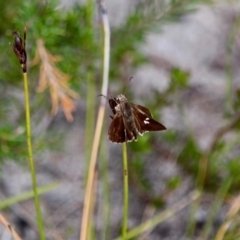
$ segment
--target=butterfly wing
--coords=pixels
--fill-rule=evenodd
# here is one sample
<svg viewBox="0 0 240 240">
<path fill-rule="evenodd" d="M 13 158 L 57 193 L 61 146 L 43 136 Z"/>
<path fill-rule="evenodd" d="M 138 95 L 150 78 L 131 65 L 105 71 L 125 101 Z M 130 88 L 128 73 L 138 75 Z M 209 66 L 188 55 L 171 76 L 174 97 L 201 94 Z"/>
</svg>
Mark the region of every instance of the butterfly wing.
<svg viewBox="0 0 240 240">
<path fill-rule="evenodd" d="M 129 142 L 130 142 L 133 140 L 137 140 L 137 136 L 129 128 L 124 121 L 122 114 L 119 112 L 118 112 L 113 116 L 112 121 L 109 127 L 108 134 L 110 141 L 118 143 Z"/>
<path fill-rule="evenodd" d="M 152 116 L 149 110 L 146 108 L 140 105 L 132 104 L 134 118 L 136 127 L 140 135 L 142 135 L 146 132 L 151 131 L 161 131 L 166 129 L 167 128 L 160 123 L 152 118 Z"/>
<path fill-rule="evenodd" d="M 110 141 L 118 143 L 129 142 L 133 140 L 135 138 L 133 134 L 129 129 L 125 127 L 124 121 L 121 113 L 119 112 L 114 115 L 111 123 L 109 127 L 108 134 Z"/>
<path fill-rule="evenodd" d="M 122 116 L 120 113 L 117 113 L 113 116 L 112 121 L 109 127 L 108 134 L 110 141 L 120 143 L 124 142 L 125 140 L 124 124 Z"/>
<path fill-rule="evenodd" d="M 116 98 L 110 98 L 109 101 L 109 105 L 114 115 L 115 113 L 116 115 L 116 111 L 115 108 L 117 105 L 118 104 Z"/>
</svg>

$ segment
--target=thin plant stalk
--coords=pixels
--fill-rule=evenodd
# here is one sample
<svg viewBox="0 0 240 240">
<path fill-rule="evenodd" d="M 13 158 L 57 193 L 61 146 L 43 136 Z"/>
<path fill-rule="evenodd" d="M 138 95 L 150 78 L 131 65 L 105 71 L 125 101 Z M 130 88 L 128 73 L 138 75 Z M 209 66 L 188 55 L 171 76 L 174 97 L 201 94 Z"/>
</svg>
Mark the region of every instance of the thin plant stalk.
<svg viewBox="0 0 240 240">
<path fill-rule="evenodd" d="M 95 89 L 96 85 L 94 79 L 94 73 L 90 70 L 89 71 L 87 75 L 87 81 L 86 98 L 87 96 L 86 102 L 87 106 L 86 107 L 85 131 L 85 169 L 86 169 L 85 173 L 86 173 L 89 166 L 89 160 L 91 152 L 92 141 L 93 141 L 94 130 L 95 120 L 94 122 L 95 116 Z M 92 45 L 94 41 L 94 33 L 93 35 L 94 29 L 93 23 L 94 5 L 94 0 L 87 0 L 86 5 L 86 27 L 88 30 L 90 34 L 91 39 L 89 40 Z M 87 178 L 87 173 L 86 175 L 84 181 L 86 182 Z M 91 69 L 89 65 L 88 68 Z"/>
<path fill-rule="evenodd" d="M 89 160 L 91 152 L 91 147 L 93 140 L 94 131 L 95 107 L 95 99 L 94 101 L 95 95 L 95 83 L 93 80 L 93 78 L 92 73 L 89 73 L 87 77 L 87 103 L 86 114 L 85 133 L 85 165 L 86 173 L 89 166 Z M 85 183 L 87 179 L 87 176 L 85 176 Z"/>
<path fill-rule="evenodd" d="M 99 162 L 99 175 L 101 176 L 100 180 L 101 180 L 102 191 L 101 204 L 102 202 L 101 207 L 98 208 L 99 212 L 98 217 L 100 217 L 103 224 L 100 239 L 110 239 L 110 205 L 111 207 L 110 200 L 110 196 L 109 175 L 108 169 L 107 152 L 107 142 L 105 142 L 102 136 L 102 142 L 100 147 L 99 156 L 100 161 Z M 103 128 L 103 132 L 105 132 L 105 125 Z"/>
<path fill-rule="evenodd" d="M 204 230 L 203 230 L 201 239 L 211 239 L 209 237 L 213 228 L 214 222 L 214 220 L 219 212 L 226 196 L 231 185 L 232 180 L 230 179 L 231 180 L 227 180 L 219 190 L 216 195 L 216 198 L 212 205 L 210 212 L 209 210 L 208 218 L 207 222 L 206 222 Z"/>
<path fill-rule="evenodd" d="M 20 202 L 28 200 L 34 197 L 34 194 L 32 190 L 30 191 L 25 192 L 13 197 L 11 197 L 5 200 L 0 202 L 0 209 L 3 209 Z M 52 190 L 57 188 L 60 185 L 57 183 L 51 183 L 53 184 L 46 185 L 38 188 L 38 195 L 46 193 Z"/>
<path fill-rule="evenodd" d="M 5 228 L 12 234 L 14 240 L 22 240 L 20 237 L 9 222 L 3 217 L 4 216 L 0 214 L 0 223 L 2 223 Z"/>
<path fill-rule="evenodd" d="M 207 171 L 209 156 L 208 154 L 204 155 L 203 156 L 199 162 L 199 168 L 197 182 L 197 186 L 200 193 L 202 194 Z M 196 220 L 195 216 L 199 208 L 201 200 L 201 198 L 200 198 L 196 201 L 195 201 L 192 207 L 190 215 L 191 215 L 190 218 L 189 225 L 188 223 L 186 234 L 188 238 L 192 238 L 194 234 L 194 232 L 196 225 Z"/>
<path fill-rule="evenodd" d="M 240 195 L 238 195 L 231 201 L 230 208 L 227 213 L 225 222 L 221 225 L 217 232 L 215 237 L 214 240 L 220 240 L 225 239 L 225 236 L 228 230 L 231 226 L 234 223 L 237 227 L 238 221 L 238 216 L 240 208 Z"/>
<path fill-rule="evenodd" d="M 200 195 L 199 191 L 194 191 L 189 194 L 189 195 L 178 202 L 174 204 L 169 208 L 165 210 L 159 214 L 152 218 L 141 224 L 137 227 L 133 229 L 130 230 L 126 235 L 125 240 L 131 239 L 135 238 L 141 234 L 154 228 L 154 227 L 162 222 L 167 219 L 171 217 L 178 212 L 185 208 L 185 207 L 198 199 Z M 122 237 L 119 237 L 114 240 L 122 240 Z"/>
<path fill-rule="evenodd" d="M 124 186 L 123 203 L 123 215 L 122 232 L 122 239 L 124 240 L 126 239 L 128 220 L 128 211 L 129 207 L 128 184 L 128 168 L 127 151 L 127 144 L 125 141 L 122 145 L 123 157 L 123 180 Z"/>
<path fill-rule="evenodd" d="M 32 151 L 31 129 L 30 114 L 29 98 L 28 83 L 27 72 L 23 72 L 24 84 L 25 99 L 26 115 L 26 127 L 27 143 L 29 159 L 29 163 L 30 167 L 32 182 L 32 186 L 34 194 L 34 198 L 36 213 L 37 220 L 40 237 L 41 240 L 46 240 L 44 230 L 42 217 L 41 213 L 39 200 L 37 188 L 37 182 L 36 177 L 35 168 Z"/>
<path fill-rule="evenodd" d="M 91 198 L 90 209 L 90 216 L 94 215 L 93 214 L 96 200 L 96 196 L 95 192 L 97 188 L 98 180 L 98 172 L 95 168 L 95 171 L 93 183 L 93 189 Z M 96 235 L 94 229 L 94 221 L 90 221 L 88 225 L 87 233 L 88 239 L 96 239 Z"/>
<path fill-rule="evenodd" d="M 85 168 L 84 185 L 86 184 L 87 180 L 87 174 L 89 167 L 89 160 L 91 153 L 91 148 L 93 140 L 94 130 L 95 120 L 94 122 L 95 116 L 95 99 L 94 101 L 95 95 L 95 83 L 93 79 L 92 73 L 88 73 L 87 80 L 87 107 L 86 111 L 85 128 Z M 93 231 L 94 227 L 94 222 L 91 221 L 91 225 L 90 223 L 88 227 L 88 231 L 87 235 L 90 236 Z M 90 214 L 92 217 L 94 206 L 95 201 L 91 201 L 93 202 L 90 207 Z"/>
<path fill-rule="evenodd" d="M 226 72 L 226 80 L 227 78 L 226 85 L 226 94 L 225 109 L 228 113 L 232 113 L 233 109 L 232 109 L 234 97 L 234 93 L 233 74 L 233 60 L 234 54 L 233 49 L 235 44 L 237 44 L 236 42 L 238 37 L 238 33 L 240 24 L 240 17 L 237 17 L 232 26 L 232 30 L 229 37 L 227 49 L 228 49 L 227 59 L 226 63 L 227 63 L 225 68 Z"/>
<path fill-rule="evenodd" d="M 41 240 L 45 240 L 45 236 L 42 217 L 41 213 L 39 200 L 37 188 L 37 183 L 34 163 L 32 151 L 31 127 L 30 115 L 29 96 L 28 86 L 27 67 L 27 63 L 26 42 L 26 37 L 27 27 L 25 24 L 24 31 L 24 37 L 23 41 L 19 34 L 15 31 L 13 33 L 14 40 L 14 44 L 12 45 L 13 49 L 13 50 L 21 65 L 22 69 L 23 76 L 24 82 L 25 103 L 26 123 L 26 128 L 27 146 L 28 150 L 29 162 L 30 169 L 32 181 L 32 190 L 33 188 L 35 207 L 37 220 L 40 238 Z"/>
<path fill-rule="evenodd" d="M 95 170 L 100 140 L 103 123 L 105 111 L 106 99 L 101 97 L 101 101 L 97 117 L 97 121 L 96 125 L 91 154 L 89 168 L 85 195 L 84 202 L 82 218 L 80 233 L 80 240 L 87 240 L 88 225 L 90 220 L 90 206 L 92 194 Z M 110 31 L 108 17 L 106 9 L 104 5 L 103 6 L 103 1 L 99 1 L 99 4 L 102 16 L 104 36 L 104 43 L 103 66 L 103 79 L 102 92 L 101 90 L 102 95 L 107 95 L 108 83 L 109 70 L 110 52 Z"/>
</svg>

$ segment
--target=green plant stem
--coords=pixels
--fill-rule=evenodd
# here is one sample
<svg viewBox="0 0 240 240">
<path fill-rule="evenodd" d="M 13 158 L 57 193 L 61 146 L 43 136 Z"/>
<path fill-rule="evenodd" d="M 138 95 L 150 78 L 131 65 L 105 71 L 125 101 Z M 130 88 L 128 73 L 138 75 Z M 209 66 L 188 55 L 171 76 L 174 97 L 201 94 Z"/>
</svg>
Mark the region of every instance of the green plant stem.
<svg viewBox="0 0 240 240">
<path fill-rule="evenodd" d="M 165 210 L 159 214 L 152 218 L 141 224 L 137 227 L 133 229 L 128 232 L 125 238 L 125 240 L 135 238 L 146 231 L 153 229 L 155 226 L 174 215 L 175 214 L 180 211 L 188 205 L 199 198 L 200 194 L 198 191 L 194 191 L 191 193 L 186 197 L 178 202 L 174 204 L 168 209 Z M 114 240 L 122 240 L 122 237 L 119 237 Z"/>
<path fill-rule="evenodd" d="M 123 178 L 124 186 L 123 203 L 123 215 L 122 232 L 122 239 L 125 240 L 126 238 L 127 230 L 128 214 L 129 204 L 128 197 L 129 199 L 128 192 L 128 169 L 127 152 L 127 145 L 125 141 L 122 145 L 123 157 Z"/>
<path fill-rule="evenodd" d="M 25 201 L 35 196 L 32 190 L 30 191 L 25 192 L 13 197 L 11 197 L 5 200 L 0 202 L 0 209 L 6 208 L 14 204 L 18 203 L 22 201 Z M 59 185 L 58 183 L 54 183 L 52 184 L 51 184 L 41 187 L 38 188 L 38 195 L 43 194 L 57 188 Z"/>
<path fill-rule="evenodd" d="M 89 159 L 91 155 L 91 148 L 93 140 L 95 119 L 95 82 L 93 79 L 92 72 L 89 72 L 87 78 L 87 107 L 86 111 L 85 130 L 85 168 L 84 185 L 86 185 L 87 179 L 87 174 L 89 167 Z M 87 235 L 90 236 L 93 232 L 94 226 L 94 222 L 90 220 L 91 224 L 90 223 L 88 227 L 88 231 Z M 94 205 L 90 207 L 94 209 Z M 94 213 L 90 210 L 90 214 Z M 93 203 L 96 201 L 92 201 Z"/>
<path fill-rule="evenodd" d="M 105 136 L 103 136 L 102 139 L 100 149 L 99 169 L 99 173 L 102 189 L 103 196 L 101 202 L 101 207 L 99 207 L 99 212 L 103 223 L 100 239 L 111 239 L 110 234 L 110 225 L 111 227 L 110 220 L 110 213 L 111 215 L 110 208 L 111 205 L 110 200 L 110 196 L 109 175 L 108 167 L 107 150 L 107 143 L 105 140 Z M 106 127 L 104 125 L 103 130 L 104 133 L 106 131 Z"/>
<path fill-rule="evenodd" d="M 93 25 L 94 9 L 94 0 L 87 0 L 86 4 L 86 8 L 87 12 L 86 13 L 87 23 L 87 27 L 92 30 L 93 30 Z"/>
<path fill-rule="evenodd" d="M 200 196 L 197 201 L 196 200 L 192 206 L 190 213 L 190 220 L 188 224 L 186 234 L 186 238 L 192 239 L 193 237 L 196 226 L 196 219 L 195 217 L 200 205 L 201 201 L 201 196 L 203 192 L 204 186 L 208 165 L 209 156 L 210 155 L 206 154 L 202 156 L 202 157 L 199 161 L 198 175 L 197 178 L 197 187 L 200 193 Z"/>
<path fill-rule="evenodd" d="M 89 167 L 89 160 L 91 153 L 91 148 L 93 140 L 94 131 L 95 119 L 95 99 L 96 93 L 95 95 L 96 82 L 95 82 L 93 69 L 90 63 L 89 69 L 87 74 L 87 78 L 86 101 L 87 104 L 86 109 L 85 130 L 85 167 L 86 171 L 85 172 L 86 174 Z M 94 45 L 94 28 L 93 24 L 94 12 L 94 4 L 93 0 L 87 0 L 85 8 L 86 8 L 86 29 L 88 29 L 89 33 L 89 41 L 91 45 Z M 87 173 L 85 177 L 85 183 L 87 179 Z"/>
<path fill-rule="evenodd" d="M 94 75 L 93 68 L 90 63 L 88 66 L 87 81 L 87 95 L 86 93 L 87 101 L 86 115 L 85 124 L 85 171 L 84 186 L 87 182 L 87 174 L 89 167 L 89 161 L 91 154 L 91 148 L 93 140 L 94 133 L 95 117 L 95 90 L 96 84 L 94 80 Z M 89 35 L 89 44 L 93 46 L 95 45 L 94 38 L 94 27 L 93 23 L 94 15 L 94 0 L 87 0 L 85 5 L 86 11 L 86 29 L 88 29 Z M 86 231 L 87 231 L 86 235 L 90 239 L 95 239 L 94 234 L 94 221 L 92 221 L 95 203 L 95 196 L 92 192 L 89 214 L 89 218 L 90 220 Z M 97 173 L 95 168 L 95 178 L 93 184 L 97 185 L 97 177 L 96 179 Z"/>
<path fill-rule="evenodd" d="M 212 204 L 212 206 L 209 212 L 207 221 L 205 225 L 204 229 L 202 232 L 202 237 L 199 239 L 211 239 L 211 235 L 210 237 L 211 232 L 214 227 L 214 218 L 216 218 L 226 197 L 226 196 L 231 185 L 232 180 L 230 179 L 229 179 L 224 182 L 222 187 L 219 190 L 216 195 L 216 199 L 215 200 Z"/>
<path fill-rule="evenodd" d="M 86 113 L 85 132 L 85 164 L 86 174 L 89 167 L 89 160 L 91 153 L 91 148 L 93 140 L 94 131 L 94 127 L 95 121 L 94 122 L 95 116 L 95 82 L 93 78 L 92 73 L 88 73 L 87 78 L 87 104 Z M 87 176 L 85 176 L 85 181 L 86 183 Z"/>
<path fill-rule="evenodd" d="M 27 143 L 29 159 L 29 163 L 30 167 L 32 182 L 32 186 L 34 194 L 35 206 L 37 219 L 39 232 L 41 240 L 46 240 L 44 230 L 42 217 L 40 208 L 39 197 L 38 199 L 37 183 L 35 169 L 32 151 L 31 129 L 30 114 L 29 98 L 28 83 L 27 73 L 25 72 L 23 72 L 24 84 L 25 99 L 26 115 L 26 127 Z"/>
<path fill-rule="evenodd" d="M 226 80 L 227 78 L 226 85 L 226 94 L 225 109 L 227 113 L 232 113 L 233 109 L 234 94 L 233 75 L 233 70 L 234 46 L 236 43 L 240 25 L 240 17 L 238 16 L 234 22 L 232 26 L 232 30 L 229 37 L 227 49 L 228 50 L 227 55 L 225 71 L 226 69 Z"/>
</svg>

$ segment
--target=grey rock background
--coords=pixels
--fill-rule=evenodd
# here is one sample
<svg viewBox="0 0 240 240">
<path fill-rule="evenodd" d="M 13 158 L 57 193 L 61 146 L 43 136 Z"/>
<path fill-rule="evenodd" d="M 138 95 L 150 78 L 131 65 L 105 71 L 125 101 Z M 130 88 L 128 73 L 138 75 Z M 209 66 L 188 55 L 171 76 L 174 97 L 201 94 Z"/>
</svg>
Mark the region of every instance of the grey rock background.
<svg viewBox="0 0 240 240">
<path fill-rule="evenodd" d="M 239 12 L 239 5 L 222 4 L 213 7 L 201 6 L 198 10 L 183 18 L 179 22 L 166 24 L 159 32 L 149 33 L 146 37 L 146 42 L 141 46 L 141 50 L 149 59 L 149 63 L 138 69 L 134 75 L 137 87 L 131 85 L 136 98 L 140 100 L 141 94 L 149 95 L 153 88 L 162 91 L 169 85 L 169 67 L 174 66 L 180 67 L 190 72 L 191 76 L 191 91 L 183 93 L 181 99 L 176 99 L 176 105 L 168 108 L 162 109 L 161 120 L 170 130 L 184 130 L 186 125 L 192 130 L 200 147 L 205 150 L 211 142 L 214 134 L 218 128 L 224 124 L 224 120 L 221 109 L 224 103 L 226 91 L 226 81 L 225 62 L 228 40 L 231 33 L 235 17 Z M 42 185 L 55 181 L 60 183 L 59 187 L 41 197 L 44 220 L 49 227 L 46 231 L 49 239 L 63 239 L 66 232 L 70 235 L 69 240 L 78 240 L 82 206 L 84 197 L 84 138 L 84 122 L 82 117 L 85 113 L 84 105 L 82 101 L 78 106 L 78 111 L 74 123 L 70 125 L 58 118 L 49 126 L 53 134 L 59 129 L 63 130 L 64 147 L 61 151 L 55 152 L 48 151 L 36 157 L 38 176 L 38 182 Z M 154 195 L 158 196 L 164 193 L 166 180 L 173 176 L 180 175 L 185 179 L 181 187 L 166 198 L 167 207 L 178 201 L 190 192 L 193 184 L 190 177 L 183 175 L 171 153 L 163 156 L 153 151 L 146 159 L 146 171 L 154 190 Z M 111 205 L 112 209 L 110 223 L 113 237 L 118 236 L 122 213 L 122 181 L 121 146 L 109 143 L 109 164 L 111 196 Z M 28 171 L 28 166 L 19 165 L 11 161 L 7 161 L 2 168 L 0 199 L 15 195 L 31 189 L 31 183 Z M 185 209 L 158 226 L 143 239 L 158 240 L 175 240 L 184 239 L 188 209 Z M 130 212 L 129 227 L 134 227 L 153 215 L 156 211 L 146 204 L 144 200 L 135 195 L 134 186 L 131 186 L 130 199 Z M 121 25 L 124 21 L 126 14 L 134 8 L 134 2 L 124 1 L 114 1 L 108 0 L 107 3 L 111 26 L 115 27 Z M 12 222 L 25 218 L 26 224 L 36 229 L 33 224 L 34 214 L 34 208 L 32 200 L 15 205 L 10 214 Z M 235 50 L 234 87 L 240 87 L 239 72 L 239 39 Z M 199 223 L 206 221 L 209 205 L 203 203 L 196 217 Z M 26 235 L 25 240 L 36 240 L 36 232 L 26 227 Z M 10 235 L 0 225 L 0 239 L 5 240 L 11 239 Z M 179 100 L 184 105 L 183 114 L 179 113 L 176 106 Z M 97 219 L 97 231 L 101 232 L 102 224 L 101 219 Z M 217 226 L 224 217 L 226 209 L 222 209 Z M 100 184 L 98 192 L 98 201 L 101 201 L 102 189 Z M 140 212 L 145 212 L 145 216 L 141 216 Z M 206 202 L 212 197 L 206 198 Z"/>
</svg>

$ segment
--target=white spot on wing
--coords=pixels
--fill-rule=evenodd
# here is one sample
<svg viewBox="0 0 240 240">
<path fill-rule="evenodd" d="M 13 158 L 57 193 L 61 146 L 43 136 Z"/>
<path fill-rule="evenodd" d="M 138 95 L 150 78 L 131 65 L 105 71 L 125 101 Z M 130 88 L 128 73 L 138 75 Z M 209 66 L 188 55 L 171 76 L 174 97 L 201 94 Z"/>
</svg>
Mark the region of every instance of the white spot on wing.
<svg viewBox="0 0 240 240">
<path fill-rule="evenodd" d="M 147 118 L 143 121 L 145 125 L 146 124 L 150 124 L 149 120 L 151 119 Z"/>
</svg>

